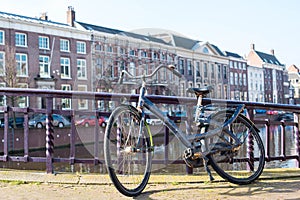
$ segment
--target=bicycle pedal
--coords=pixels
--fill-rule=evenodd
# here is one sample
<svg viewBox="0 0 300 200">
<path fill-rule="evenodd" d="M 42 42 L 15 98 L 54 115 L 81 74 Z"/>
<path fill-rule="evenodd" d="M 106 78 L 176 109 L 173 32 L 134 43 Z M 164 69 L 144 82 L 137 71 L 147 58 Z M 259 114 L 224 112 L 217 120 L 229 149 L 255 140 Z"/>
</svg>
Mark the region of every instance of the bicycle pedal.
<svg viewBox="0 0 300 200">
<path fill-rule="evenodd" d="M 185 150 L 183 154 L 183 156 L 185 159 L 189 159 L 189 158 L 193 157 L 194 154 L 192 149 L 190 148 L 189 148 Z"/>
</svg>

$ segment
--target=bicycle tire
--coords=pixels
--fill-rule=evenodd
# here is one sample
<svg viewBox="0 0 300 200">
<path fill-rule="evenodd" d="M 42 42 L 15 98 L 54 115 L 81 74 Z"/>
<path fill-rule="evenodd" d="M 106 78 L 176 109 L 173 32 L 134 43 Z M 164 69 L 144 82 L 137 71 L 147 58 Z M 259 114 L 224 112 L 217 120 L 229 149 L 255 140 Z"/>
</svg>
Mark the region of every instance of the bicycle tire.
<svg viewBox="0 0 300 200">
<path fill-rule="evenodd" d="M 261 174 L 264 168 L 265 162 L 265 152 L 263 144 L 258 132 L 259 131 L 251 121 L 243 115 L 239 114 L 233 123 L 223 129 L 220 133 L 216 135 L 212 138 L 210 138 L 210 144 L 206 144 L 206 149 L 207 148 L 210 148 L 211 150 L 216 149 L 216 145 L 222 145 L 224 146 L 232 144 L 233 140 L 227 133 L 226 131 L 230 131 L 238 137 L 242 143 L 240 147 L 235 151 L 218 151 L 208 156 L 210 163 L 213 168 L 221 177 L 230 182 L 236 184 L 242 185 L 249 184 L 256 180 Z M 212 117 L 215 124 L 216 125 L 218 121 L 222 123 L 233 115 L 233 111 L 228 110 L 226 111 L 221 111 Z"/>
<path fill-rule="evenodd" d="M 141 116 L 137 109 L 129 105 L 121 105 L 114 110 L 110 116 L 107 125 L 104 138 L 104 153 L 106 165 L 111 180 L 118 191 L 127 196 L 131 197 L 138 196 L 143 191 L 147 184 L 151 173 L 152 155 L 152 140 L 149 135 L 147 125 L 143 126 L 143 136 L 140 141 L 143 146 L 139 152 L 135 151 L 138 136 L 140 127 L 139 127 L 141 120 Z"/>
</svg>

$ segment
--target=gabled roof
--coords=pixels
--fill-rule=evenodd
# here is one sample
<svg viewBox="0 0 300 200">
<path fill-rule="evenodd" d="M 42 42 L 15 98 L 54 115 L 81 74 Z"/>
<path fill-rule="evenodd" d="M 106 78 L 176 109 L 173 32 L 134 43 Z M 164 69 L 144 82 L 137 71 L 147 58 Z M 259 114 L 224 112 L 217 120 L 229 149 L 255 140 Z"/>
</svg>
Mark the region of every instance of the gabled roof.
<svg viewBox="0 0 300 200">
<path fill-rule="evenodd" d="M 54 25 L 70 27 L 68 24 L 67 24 L 56 22 L 49 20 L 45 20 L 38 18 L 24 16 L 10 13 L 2 12 L 0 10 L 0 17 L 6 18 L 8 19 L 12 19 L 25 21 L 29 22 L 46 24 L 50 25 Z"/>
<path fill-rule="evenodd" d="M 76 21 L 76 23 L 77 23 L 83 27 L 83 28 L 87 30 L 91 30 L 106 33 L 116 35 L 121 35 L 138 39 L 146 41 L 150 41 L 158 43 L 163 43 L 161 44 L 170 45 L 161 39 L 149 36 L 147 36 L 130 32 L 123 31 L 121 30 L 104 27 L 90 24 L 85 23 Z"/>
<path fill-rule="evenodd" d="M 224 51 L 224 55 L 228 57 L 232 57 L 240 59 L 243 59 L 243 57 L 236 53 L 231 52 L 227 51 Z"/>
<path fill-rule="evenodd" d="M 277 65 L 284 66 L 284 65 L 279 62 L 277 58 L 273 55 L 257 51 L 255 51 L 256 53 L 262 60 L 263 61 L 266 63 Z"/>
<path fill-rule="evenodd" d="M 199 41 L 194 40 L 189 38 L 183 37 L 177 35 L 173 35 L 174 45 L 177 47 L 181 47 L 187 49 L 193 49 L 193 48 Z"/>
<path fill-rule="evenodd" d="M 210 44 L 214 49 L 220 56 L 225 56 L 223 53 L 216 45 Z"/>
<path fill-rule="evenodd" d="M 294 72 L 299 73 L 300 71 L 300 70 L 296 65 L 292 65 L 288 67 L 288 72 Z"/>
</svg>

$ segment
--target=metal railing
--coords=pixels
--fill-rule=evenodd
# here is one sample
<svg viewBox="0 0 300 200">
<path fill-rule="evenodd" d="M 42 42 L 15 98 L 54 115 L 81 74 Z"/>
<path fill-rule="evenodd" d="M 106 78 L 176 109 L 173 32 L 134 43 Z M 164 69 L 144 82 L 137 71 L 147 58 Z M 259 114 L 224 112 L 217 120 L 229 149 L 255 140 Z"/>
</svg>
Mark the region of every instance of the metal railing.
<svg viewBox="0 0 300 200">
<path fill-rule="evenodd" d="M 81 114 L 87 114 L 91 112 L 87 111 L 67 110 L 58 109 L 54 109 L 55 98 L 82 99 L 91 100 L 95 102 L 99 100 L 120 102 L 120 100 L 125 98 L 130 102 L 136 102 L 139 95 L 90 92 L 52 90 L 29 89 L 7 88 L 0 88 L 0 95 L 20 97 L 37 97 L 46 99 L 46 105 L 45 109 L 31 108 L 33 107 L 22 108 L 3 106 L 0 109 L 3 113 L 4 125 L 0 134 L 0 138 L 2 142 L 0 145 L 0 161 L 5 162 L 11 161 L 14 162 L 36 162 L 45 163 L 47 173 L 53 173 L 54 169 L 52 164 L 64 162 L 72 165 L 79 163 L 87 163 L 97 165 L 104 164 L 104 160 L 99 158 L 102 150 L 101 141 L 103 141 L 103 129 L 101 132 L 97 122 L 93 134 L 92 142 L 93 148 L 93 158 L 87 158 L 77 157 L 76 152 L 76 145 L 78 145 L 77 131 L 75 125 L 75 116 Z M 225 104 L 232 105 L 241 103 L 245 104 L 250 117 L 256 125 L 264 126 L 266 131 L 264 141 L 267 162 L 278 160 L 284 161 L 293 159 L 297 161 L 297 167 L 300 167 L 300 147 L 299 122 L 300 106 L 294 105 L 263 103 L 240 101 L 230 101 L 206 98 L 202 100 L 204 104 L 208 104 L 212 102 L 219 104 Z M 71 124 L 69 129 L 62 129 L 68 131 L 69 143 L 66 147 L 68 150 L 68 156 L 63 156 L 56 157 L 54 151 L 57 140 L 54 139 L 54 132 L 61 132 L 61 130 L 54 128 L 51 122 L 53 113 L 70 116 Z M 24 127 L 22 131 L 23 140 L 21 150 L 18 155 L 12 154 L 10 148 L 11 137 L 14 139 L 10 132 L 9 119 L 12 112 L 21 114 L 24 119 Z M 280 110 L 294 113 L 298 120 L 294 122 L 276 121 L 268 119 L 256 119 L 254 113 L 254 109 L 276 110 Z M 166 104 L 184 104 L 188 106 L 193 106 L 196 102 L 196 98 L 170 96 L 148 95 L 148 98 L 155 103 Z M 46 137 L 44 146 L 45 156 L 34 156 L 29 153 L 31 149 L 30 143 L 34 136 L 29 132 L 44 132 Z M 184 164 L 183 160 L 179 159 L 174 160 L 169 158 L 169 150 L 167 147 L 170 141 L 169 131 L 166 127 L 163 134 L 164 156 L 163 160 L 153 160 L 154 163 L 165 164 Z M 43 113 L 47 114 L 47 121 L 46 129 L 30 129 L 28 125 L 30 114 L 36 114 Z M 271 153 L 271 147 L 270 143 L 272 134 L 272 126 L 281 126 L 280 141 L 280 156 L 273 156 Z M 295 154 L 291 155 L 286 154 L 286 126 L 292 126 L 295 139 Z M 92 111 L 97 116 L 109 116 L 110 112 Z M 187 172 L 192 173 L 191 168 Z"/>
</svg>

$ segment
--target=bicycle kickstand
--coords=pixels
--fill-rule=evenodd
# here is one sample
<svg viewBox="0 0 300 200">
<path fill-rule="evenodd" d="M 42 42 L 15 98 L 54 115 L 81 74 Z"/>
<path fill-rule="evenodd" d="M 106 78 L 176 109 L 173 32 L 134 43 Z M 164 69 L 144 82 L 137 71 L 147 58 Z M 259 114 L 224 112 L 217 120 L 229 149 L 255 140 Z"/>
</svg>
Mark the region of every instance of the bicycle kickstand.
<svg viewBox="0 0 300 200">
<path fill-rule="evenodd" d="M 203 156 L 203 162 L 206 172 L 207 172 L 211 182 L 212 181 L 214 180 L 214 178 L 211 173 L 210 168 L 209 170 L 208 163 L 209 159 L 205 156 Z"/>
</svg>

